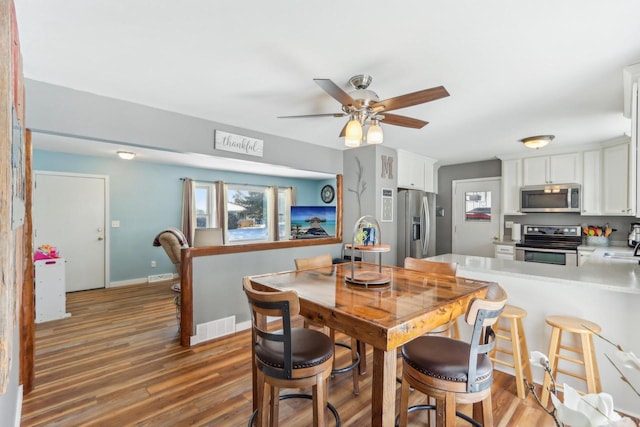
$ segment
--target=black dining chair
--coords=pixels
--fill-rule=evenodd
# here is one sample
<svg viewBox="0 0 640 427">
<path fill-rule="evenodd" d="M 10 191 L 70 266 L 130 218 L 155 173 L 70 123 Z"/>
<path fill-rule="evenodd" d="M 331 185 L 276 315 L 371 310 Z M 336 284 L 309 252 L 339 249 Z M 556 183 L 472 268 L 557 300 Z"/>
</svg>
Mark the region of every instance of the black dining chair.
<svg viewBox="0 0 640 427">
<path fill-rule="evenodd" d="M 407 427 L 409 412 L 425 409 L 436 411 L 436 424 L 445 427 L 455 427 L 457 415 L 475 426 L 491 427 L 493 423 L 491 403 L 491 386 L 493 382 L 493 364 L 488 354 L 495 346 L 495 336 L 492 326 L 498 319 L 505 305 L 507 298 L 506 292 L 498 284 L 492 284 L 483 298 L 474 298 L 469 304 L 464 320 L 473 327 L 472 337 L 469 343 L 451 338 L 439 336 L 421 336 L 402 346 L 403 361 L 399 421 L 399 427 Z M 419 405 L 408 408 L 410 388 L 420 391 L 436 401 L 435 405 Z M 456 411 L 456 403 L 473 403 L 473 418 Z"/>
<path fill-rule="evenodd" d="M 338 411 L 328 403 L 327 382 L 332 370 L 334 345 L 331 339 L 320 331 L 302 328 L 291 328 L 291 318 L 299 313 L 299 301 L 296 291 L 264 292 L 253 289 L 249 279 L 245 277 L 243 285 L 251 310 L 252 324 L 252 339 L 257 375 L 255 387 L 257 387 L 257 408 L 249 422 L 250 427 L 257 418 L 259 426 L 277 426 L 279 415 L 279 400 L 302 397 L 313 400 L 313 427 L 326 426 L 325 406 L 331 411 L 336 419 L 336 426 L 341 425 Z M 296 394 L 280 395 L 280 388 L 305 388 L 312 387 L 312 395 L 304 394 Z M 267 316 L 278 318 L 282 323 L 282 329 L 270 332 L 266 320 Z"/>
</svg>

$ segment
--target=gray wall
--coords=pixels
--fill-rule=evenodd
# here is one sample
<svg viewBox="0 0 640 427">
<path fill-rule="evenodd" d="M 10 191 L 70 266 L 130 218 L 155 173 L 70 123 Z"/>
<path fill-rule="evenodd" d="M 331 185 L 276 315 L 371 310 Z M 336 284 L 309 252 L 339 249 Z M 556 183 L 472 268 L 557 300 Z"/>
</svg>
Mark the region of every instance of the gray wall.
<svg viewBox="0 0 640 427">
<path fill-rule="evenodd" d="M 353 238 L 353 227 L 360 216 L 370 215 L 378 220 L 381 230 L 382 243 L 391 245 L 391 251 L 382 254 L 382 260 L 385 265 L 396 265 L 397 217 L 397 155 L 396 151 L 382 145 L 366 145 L 360 147 L 344 151 L 344 197 L 344 207 L 343 211 L 344 219 L 344 229 L 343 238 L 345 242 L 351 242 Z M 381 197 L 383 188 L 394 190 L 393 217 L 393 222 L 381 222 Z M 382 156 L 393 157 L 392 177 L 382 176 Z M 358 189 L 358 160 L 362 168 L 363 173 Z M 367 255 L 366 261 L 377 261 L 377 256 Z M 358 203 L 356 191 L 361 191 L 360 207 Z"/>
<path fill-rule="evenodd" d="M 158 109 L 37 81 L 25 79 L 26 101 L 26 126 L 33 130 L 57 134 L 71 135 L 133 145 L 162 148 L 172 151 L 197 153 L 288 166 L 293 168 L 337 174 L 342 172 L 342 151 L 289 139 Z M 264 140 L 264 154 L 262 158 L 220 151 L 213 148 L 214 129 Z"/>
<path fill-rule="evenodd" d="M 497 177 L 501 177 L 501 161 L 497 159 L 491 160 L 444 166 L 440 167 L 438 171 L 438 192 L 436 200 L 437 207 L 444 208 L 445 215 L 442 217 L 436 216 L 436 254 L 443 254 L 450 253 L 452 245 L 452 181 L 457 180 L 478 178 Z"/>
</svg>

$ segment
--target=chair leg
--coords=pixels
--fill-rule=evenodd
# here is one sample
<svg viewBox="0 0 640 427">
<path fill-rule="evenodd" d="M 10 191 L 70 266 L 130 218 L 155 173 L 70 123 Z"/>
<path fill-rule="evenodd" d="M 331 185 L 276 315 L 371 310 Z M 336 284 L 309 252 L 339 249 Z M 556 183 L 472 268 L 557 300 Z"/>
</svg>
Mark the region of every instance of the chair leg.
<svg viewBox="0 0 640 427">
<path fill-rule="evenodd" d="M 325 380 L 322 376 L 322 372 L 316 375 L 316 384 L 312 386 L 313 402 L 314 402 L 313 409 L 313 427 L 324 427 L 326 424 L 325 413 L 325 409 L 327 401 L 327 388 Z"/>
<path fill-rule="evenodd" d="M 456 423 L 456 398 L 455 393 L 451 392 L 446 392 L 442 407 L 444 426 L 447 427 L 455 427 Z"/>
<path fill-rule="evenodd" d="M 257 409 L 256 424 L 258 427 L 262 427 L 266 426 L 264 414 L 265 414 L 265 407 L 264 403 L 265 399 L 265 387 L 264 376 L 262 372 L 258 370 L 256 377 L 257 398 L 256 407 Z"/>
<path fill-rule="evenodd" d="M 359 387 L 359 375 L 358 368 L 352 370 L 353 382 L 353 394 L 357 396 L 360 392 Z M 358 341 L 352 337 L 351 340 L 351 348 L 352 364 L 358 359 Z M 361 358 L 362 361 L 362 355 Z"/>
<path fill-rule="evenodd" d="M 493 419 L 491 397 L 489 394 L 486 398 L 481 401 L 473 403 L 473 419 L 485 427 L 493 427 Z"/>
<path fill-rule="evenodd" d="M 277 427 L 279 423 L 279 399 L 280 389 L 272 385 L 270 395 L 271 393 L 271 414 L 270 412 L 271 427 Z"/>
<path fill-rule="evenodd" d="M 562 331 L 558 328 L 553 328 L 550 340 L 550 343 L 548 355 L 549 363 L 551 371 L 551 375 L 555 378 L 557 370 L 558 362 L 557 354 L 560 344 L 562 337 Z M 549 398 L 549 391 L 548 389 L 551 385 L 551 380 L 548 374 L 544 378 L 540 400 L 543 407 L 547 407 L 547 405 Z"/>
<path fill-rule="evenodd" d="M 267 427 L 268 425 L 271 400 L 272 396 L 270 396 L 271 386 L 264 381 L 264 375 L 262 378 L 261 391 L 259 394 L 260 405 L 258 411 L 259 425 L 262 427 Z"/>
<path fill-rule="evenodd" d="M 408 381 L 403 378 L 401 388 L 401 392 L 399 412 L 399 427 L 406 427 L 408 422 L 408 404 L 410 388 Z"/>
</svg>

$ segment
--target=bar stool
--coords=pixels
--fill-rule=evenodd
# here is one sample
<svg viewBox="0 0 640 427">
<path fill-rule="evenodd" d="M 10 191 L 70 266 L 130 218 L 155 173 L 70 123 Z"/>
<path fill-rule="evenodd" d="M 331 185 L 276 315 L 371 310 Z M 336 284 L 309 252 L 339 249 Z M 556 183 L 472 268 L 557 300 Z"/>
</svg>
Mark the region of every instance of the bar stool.
<svg viewBox="0 0 640 427">
<path fill-rule="evenodd" d="M 552 328 L 548 355 L 552 376 L 557 379 L 556 374 L 561 373 L 585 381 L 587 386 L 587 393 L 597 393 L 602 392 L 593 341 L 593 333 L 601 332 L 601 327 L 593 322 L 570 316 L 547 316 L 545 320 Z M 558 368 L 558 363 L 560 359 L 584 366 L 585 376 L 573 372 Z M 562 344 L 562 336 L 563 332 L 575 334 L 580 338 L 581 348 L 573 347 Z M 549 397 L 548 387 L 552 383 L 547 374 L 544 380 L 540 402 L 546 407 Z M 581 358 L 570 357 L 560 353 L 561 349 L 577 355 Z"/>
<path fill-rule="evenodd" d="M 525 378 L 532 385 L 532 377 L 525 334 L 522 323 L 522 319 L 527 316 L 527 312 L 522 308 L 511 305 L 505 305 L 504 309 L 500 317 L 499 321 L 494 328 L 497 341 L 499 339 L 511 342 L 511 349 L 498 347 L 498 341 L 491 355 L 491 360 L 495 363 L 515 369 L 517 396 L 522 399 L 526 398 Z M 496 358 L 498 352 L 506 354 L 512 357 L 513 362 L 510 362 Z M 504 319 L 507 322 L 499 322 Z"/>
</svg>

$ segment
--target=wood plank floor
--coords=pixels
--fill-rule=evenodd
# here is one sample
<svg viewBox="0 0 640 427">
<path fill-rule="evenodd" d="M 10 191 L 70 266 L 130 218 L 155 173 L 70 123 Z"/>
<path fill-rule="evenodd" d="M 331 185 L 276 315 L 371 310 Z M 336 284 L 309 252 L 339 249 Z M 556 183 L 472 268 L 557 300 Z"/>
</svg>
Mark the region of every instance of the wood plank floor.
<svg viewBox="0 0 640 427">
<path fill-rule="evenodd" d="M 188 349 L 180 347 L 175 308 L 169 282 L 78 292 L 67 295 L 67 310 L 72 317 L 36 325 L 35 388 L 23 401 L 22 426 L 235 426 L 246 426 L 251 412 L 251 395 L 249 332 L 244 331 L 222 339 Z M 530 395 L 525 401 L 516 398 L 514 377 L 497 372 L 492 392 L 495 426 L 554 426 L 553 420 L 538 407 Z M 361 377 L 361 394 L 353 397 L 350 374 L 340 375 L 330 381 L 329 398 L 339 412 L 344 426 L 368 426 L 370 417 L 372 352 L 367 355 L 369 372 Z M 288 400 L 281 403 L 281 426 L 309 426 L 311 418 L 310 402 L 305 400 Z M 410 414 L 411 425 L 424 425 L 424 414 Z M 422 394 L 414 392 L 411 403 L 423 402 Z M 349 354 L 339 351 L 338 357 L 346 362 Z"/>
</svg>

